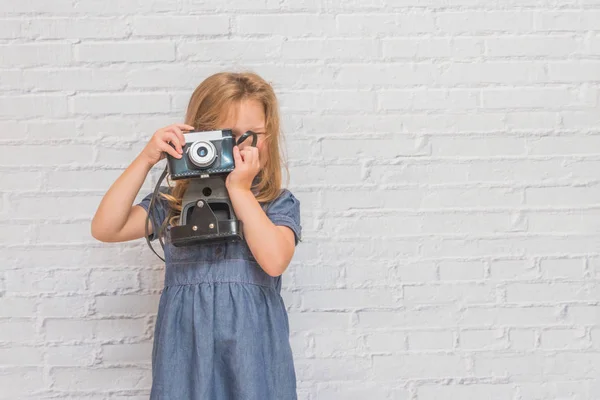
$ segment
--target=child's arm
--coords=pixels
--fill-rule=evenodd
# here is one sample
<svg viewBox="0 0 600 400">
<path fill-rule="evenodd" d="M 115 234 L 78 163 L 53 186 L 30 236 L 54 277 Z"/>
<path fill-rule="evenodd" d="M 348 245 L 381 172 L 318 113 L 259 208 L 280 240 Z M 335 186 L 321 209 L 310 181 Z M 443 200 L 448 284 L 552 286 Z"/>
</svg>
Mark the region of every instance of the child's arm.
<svg viewBox="0 0 600 400">
<path fill-rule="evenodd" d="M 243 223 L 243 231 L 245 239 L 257 262 L 265 272 L 271 276 L 279 276 L 286 270 L 293 256 L 295 249 L 295 238 L 294 233 L 289 227 L 276 225 L 267 216 L 251 191 L 246 189 L 231 189 L 229 193 L 236 215 Z"/>
<path fill-rule="evenodd" d="M 251 191 L 251 185 L 254 178 L 260 169 L 259 152 L 256 147 L 248 147 L 240 151 L 236 145 L 233 152 L 235 163 L 235 168 L 227 177 L 226 184 L 230 199 L 236 215 L 243 223 L 243 230 L 246 241 L 254 257 L 263 270 L 271 276 L 280 276 L 288 266 L 293 256 L 295 249 L 295 233 L 287 226 L 275 225 L 265 213 Z"/>
<path fill-rule="evenodd" d="M 164 157 L 166 152 L 180 159 L 185 139 L 181 129 L 194 129 L 190 125 L 174 124 L 157 131 L 143 150 L 129 166 L 111 186 L 101 201 L 91 224 L 91 233 L 94 238 L 104 242 L 121 242 L 140 238 L 145 236 L 145 224 L 147 213 L 142 207 L 137 207 L 132 205 L 148 173 L 153 166 Z M 151 224 L 149 224 L 149 233 L 153 232 Z M 168 143 L 174 143 L 175 148 Z"/>
</svg>

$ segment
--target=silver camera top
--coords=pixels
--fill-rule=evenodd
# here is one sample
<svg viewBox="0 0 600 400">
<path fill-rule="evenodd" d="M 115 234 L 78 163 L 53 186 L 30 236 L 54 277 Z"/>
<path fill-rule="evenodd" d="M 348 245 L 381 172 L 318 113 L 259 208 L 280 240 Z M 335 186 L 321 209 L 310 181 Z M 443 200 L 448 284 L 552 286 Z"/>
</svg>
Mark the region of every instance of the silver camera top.
<svg viewBox="0 0 600 400">
<path fill-rule="evenodd" d="M 223 131 L 219 130 L 214 131 L 192 132 L 187 133 L 183 134 L 186 141 L 186 144 L 198 141 L 215 140 L 219 140 L 223 138 Z"/>
</svg>

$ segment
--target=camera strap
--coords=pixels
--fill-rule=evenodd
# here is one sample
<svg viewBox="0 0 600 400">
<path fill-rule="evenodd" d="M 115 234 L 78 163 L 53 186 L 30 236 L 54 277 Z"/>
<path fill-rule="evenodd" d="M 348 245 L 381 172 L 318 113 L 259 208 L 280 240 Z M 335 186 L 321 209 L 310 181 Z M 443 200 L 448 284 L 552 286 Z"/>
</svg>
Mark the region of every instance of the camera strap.
<svg viewBox="0 0 600 400">
<path fill-rule="evenodd" d="M 157 221 L 157 216 L 155 204 L 158 194 L 161 182 L 163 181 L 166 176 L 168 172 L 168 168 L 166 166 L 165 169 L 162 173 L 157 182 L 151 198 L 146 219 L 145 228 L 145 238 L 148 245 L 155 254 L 164 262 L 166 260 L 158 254 L 154 249 L 149 238 L 148 221 L 152 224 L 154 236 L 158 238 L 164 253 L 164 243 L 162 238 L 162 234 L 168 222 L 168 218 L 166 216 L 159 229 L 154 221 Z"/>
</svg>

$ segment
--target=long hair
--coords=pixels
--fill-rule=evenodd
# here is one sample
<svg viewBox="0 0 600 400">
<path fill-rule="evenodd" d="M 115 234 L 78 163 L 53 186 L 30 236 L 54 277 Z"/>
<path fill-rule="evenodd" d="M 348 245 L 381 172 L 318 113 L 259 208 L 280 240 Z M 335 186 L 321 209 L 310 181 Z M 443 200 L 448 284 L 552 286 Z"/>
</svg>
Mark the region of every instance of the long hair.
<svg viewBox="0 0 600 400">
<path fill-rule="evenodd" d="M 253 188 L 257 201 L 263 203 L 272 201 L 279 196 L 282 184 L 282 165 L 285 169 L 286 176 L 289 180 L 289 172 L 285 164 L 280 129 L 279 106 L 273 87 L 257 74 L 250 72 L 237 73 L 229 72 L 221 72 L 206 78 L 194 91 L 190 99 L 187 109 L 185 123 L 194 127 L 196 131 L 205 131 L 230 128 L 219 126 L 228 115 L 236 115 L 237 105 L 244 100 L 257 100 L 263 105 L 265 116 L 265 143 L 266 157 L 265 164 L 257 175 L 256 184 Z M 169 202 L 169 224 L 174 225 L 182 210 L 182 197 L 189 184 L 190 179 L 176 180 L 171 189 L 171 194 L 160 193 Z"/>
</svg>

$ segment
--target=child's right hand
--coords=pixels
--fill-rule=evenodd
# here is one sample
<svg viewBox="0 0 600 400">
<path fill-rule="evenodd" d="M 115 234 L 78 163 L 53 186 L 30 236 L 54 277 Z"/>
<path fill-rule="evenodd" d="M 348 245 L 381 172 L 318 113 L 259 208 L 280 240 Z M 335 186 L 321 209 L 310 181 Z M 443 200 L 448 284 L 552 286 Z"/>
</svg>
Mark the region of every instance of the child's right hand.
<svg viewBox="0 0 600 400">
<path fill-rule="evenodd" d="M 183 152 L 182 148 L 185 144 L 185 139 L 183 133 L 184 129 L 186 131 L 194 130 L 194 127 L 184 124 L 173 124 L 156 131 L 140 154 L 141 157 L 152 166 L 159 162 L 161 160 L 166 157 L 166 153 L 168 153 L 174 157 L 181 158 Z"/>
</svg>

